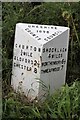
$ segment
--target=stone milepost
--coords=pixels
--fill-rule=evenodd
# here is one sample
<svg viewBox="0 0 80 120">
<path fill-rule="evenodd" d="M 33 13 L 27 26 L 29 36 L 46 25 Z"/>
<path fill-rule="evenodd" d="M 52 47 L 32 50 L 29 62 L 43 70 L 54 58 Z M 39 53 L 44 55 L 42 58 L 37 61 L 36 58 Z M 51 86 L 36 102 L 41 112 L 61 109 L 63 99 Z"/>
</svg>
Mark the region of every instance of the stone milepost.
<svg viewBox="0 0 80 120">
<path fill-rule="evenodd" d="M 43 90 L 43 84 L 45 84 L 48 88 L 50 85 L 50 91 L 51 93 L 55 90 L 60 88 L 65 82 L 66 73 L 67 59 L 68 50 L 69 34 L 69 28 L 67 27 L 58 26 L 46 25 L 28 24 L 23 23 L 20 23 L 16 24 L 15 38 L 14 47 L 13 63 L 12 78 L 11 83 L 14 89 L 15 89 L 17 92 L 20 88 L 22 92 L 31 99 L 33 99 L 36 97 L 40 98 L 45 94 L 46 90 Z"/>
</svg>

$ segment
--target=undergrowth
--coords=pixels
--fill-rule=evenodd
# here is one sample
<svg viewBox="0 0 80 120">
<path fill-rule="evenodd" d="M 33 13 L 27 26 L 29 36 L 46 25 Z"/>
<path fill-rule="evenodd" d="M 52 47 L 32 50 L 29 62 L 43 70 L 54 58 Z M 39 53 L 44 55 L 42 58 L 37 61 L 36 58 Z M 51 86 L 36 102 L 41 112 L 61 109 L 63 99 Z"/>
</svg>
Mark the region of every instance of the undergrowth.
<svg viewBox="0 0 80 120">
<path fill-rule="evenodd" d="M 29 120 L 27 119 L 34 120 L 80 120 L 80 81 L 74 81 L 72 85 L 68 86 L 66 83 L 66 85 L 61 87 L 61 89 L 57 91 L 50 96 L 51 95 L 47 96 L 47 97 L 44 102 L 40 101 L 39 101 L 36 99 L 32 101 L 29 101 L 27 97 L 23 94 L 17 93 L 15 92 L 11 89 L 7 96 L 6 95 L 3 101 L 3 119 L 1 120 L 19 120 L 17 119 L 25 120 Z"/>
</svg>

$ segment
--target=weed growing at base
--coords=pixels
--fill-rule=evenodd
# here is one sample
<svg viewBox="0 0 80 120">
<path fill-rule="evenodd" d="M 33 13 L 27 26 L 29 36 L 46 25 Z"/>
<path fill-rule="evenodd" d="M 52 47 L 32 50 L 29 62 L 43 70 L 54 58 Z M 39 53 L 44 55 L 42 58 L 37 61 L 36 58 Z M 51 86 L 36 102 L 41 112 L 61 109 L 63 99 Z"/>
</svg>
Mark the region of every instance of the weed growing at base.
<svg viewBox="0 0 80 120">
<path fill-rule="evenodd" d="M 9 119 L 7 120 L 15 119 L 13 120 L 23 119 L 28 120 L 26 119 L 34 120 L 49 120 L 47 119 L 54 120 L 72 120 L 79 120 L 80 118 L 80 81 L 76 81 L 70 86 L 67 85 L 67 83 L 64 87 L 63 85 L 62 88 L 54 93 L 53 95 L 48 94 L 48 95 L 44 102 L 39 101 L 36 99 L 30 102 L 27 97 L 20 93 L 15 93 L 12 89 L 9 93 L 5 98 L 3 101 L 3 120 Z"/>
</svg>

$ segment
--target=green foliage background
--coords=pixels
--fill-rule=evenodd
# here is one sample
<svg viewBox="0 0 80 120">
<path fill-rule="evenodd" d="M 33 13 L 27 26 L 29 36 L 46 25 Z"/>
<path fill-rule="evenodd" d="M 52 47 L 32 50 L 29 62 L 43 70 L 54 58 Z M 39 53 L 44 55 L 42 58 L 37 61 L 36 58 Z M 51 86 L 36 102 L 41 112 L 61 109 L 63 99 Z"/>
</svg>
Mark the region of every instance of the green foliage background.
<svg viewBox="0 0 80 120">
<path fill-rule="evenodd" d="M 26 106 L 23 101 L 23 106 L 19 98 L 19 96 L 17 96 L 18 100 L 15 101 L 15 93 L 12 94 L 10 95 L 14 97 L 11 97 L 7 95 L 10 94 L 11 90 L 10 88 L 11 78 L 12 65 L 13 49 L 14 39 L 15 31 L 15 27 L 16 23 L 22 22 L 23 23 L 31 23 L 46 24 L 64 26 L 69 26 L 70 28 L 70 34 L 69 47 L 68 62 L 67 69 L 66 82 L 70 85 L 73 81 L 77 79 L 79 82 L 80 78 L 80 2 L 74 3 L 49 3 L 37 3 L 19 2 L 8 3 L 10 2 L 4 2 L 6 3 L 2 3 L 2 51 L 2 57 L 3 57 L 2 61 L 3 71 L 2 69 L 3 81 L 3 100 L 4 108 L 3 106 L 4 111 L 3 115 L 5 120 L 9 120 L 12 118 L 15 118 L 16 115 L 18 119 L 19 118 L 23 116 L 25 117 L 26 115 L 26 119 L 24 120 L 31 119 L 28 117 L 32 116 L 32 119 L 34 115 L 35 117 L 35 119 L 42 119 L 42 116 L 45 120 L 49 118 L 48 117 L 52 119 L 54 118 L 56 120 L 60 120 L 64 119 L 71 120 L 76 118 L 76 120 L 80 120 L 79 116 L 80 110 L 79 105 L 80 107 L 79 99 L 80 101 L 80 90 L 78 84 L 76 88 L 76 84 L 74 90 L 73 91 L 71 87 L 65 86 L 64 89 L 59 96 L 58 92 L 57 95 L 58 93 L 57 98 L 55 94 L 55 96 L 54 98 L 50 97 L 50 103 L 49 100 L 46 102 L 46 106 L 44 105 L 42 105 L 42 109 L 38 104 L 38 107 L 35 105 L 33 104 Z M 73 85 L 78 83 L 76 83 L 74 81 Z M 8 96 L 7 99 L 6 98 L 5 100 L 6 96 Z M 65 111 L 62 113 L 63 109 Z M 59 105 L 58 103 L 59 101 L 60 103 Z M 75 92 L 74 93 L 74 94 L 71 93 Z M 72 98 L 74 97 L 75 95 L 75 98 Z M 54 108 L 51 107 L 54 106 Z M 72 95 L 73 97 L 71 98 Z M 77 97 L 78 95 L 78 99 Z M 76 98 L 76 102 L 75 100 Z M 57 103 L 56 102 L 57 99 Z M 6 104 L 6 108 L 5 106 Z M 26 110 L 26 114 L 25 112 Z"/>
</svg>

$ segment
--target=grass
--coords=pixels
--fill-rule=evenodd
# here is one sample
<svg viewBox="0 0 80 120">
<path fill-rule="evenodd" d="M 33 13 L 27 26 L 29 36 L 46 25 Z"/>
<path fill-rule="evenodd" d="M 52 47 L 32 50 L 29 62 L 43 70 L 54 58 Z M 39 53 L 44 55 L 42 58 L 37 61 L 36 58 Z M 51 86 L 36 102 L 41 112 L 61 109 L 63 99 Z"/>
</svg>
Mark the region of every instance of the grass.
<svg viewBox="0 0 80 120">
<path fill-rule="evenodd" d="M 16 120 L 20 119 L 25 120 L 31 119 L 29 120 L 49 120 L 47 119 L 54 120 L 79 120 L 80 118 L 80 81 L 74 81 L 72 85 L 68 86 L 66 83 L 66 85 L 61 87 L 61 89 L 57 91 L 53 94 L 48 96 L 47 97 L 44 102 L 38 101 L 39 100 L 34 100 L 30 102 L 27 97 L 23 94 L 14 92 L 12 89 L 10 91 L 8 95 L 6 96 L 5 97 L 3 101 L 3 120 L 9 120 L 13 119 Z"/>
</svg>

